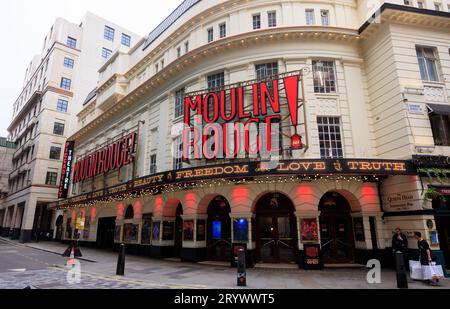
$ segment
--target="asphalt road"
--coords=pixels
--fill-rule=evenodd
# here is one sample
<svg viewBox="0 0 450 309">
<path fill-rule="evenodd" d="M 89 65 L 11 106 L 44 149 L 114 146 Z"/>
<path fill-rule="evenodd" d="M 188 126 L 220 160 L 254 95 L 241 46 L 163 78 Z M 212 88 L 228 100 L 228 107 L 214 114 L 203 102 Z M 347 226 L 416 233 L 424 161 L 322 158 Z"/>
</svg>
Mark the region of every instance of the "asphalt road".
<svg viewBox="0 0 450 309">
<path fill-rule="evenodd" d="M 21 246 L 18 246 L 0 241 L 0 273 L 11 272 L 17 272 L 35 270 L 42 270 L 54 265 L 64 265 L 67 259 L 52 253 L 50 253 Z"/>
</svg>

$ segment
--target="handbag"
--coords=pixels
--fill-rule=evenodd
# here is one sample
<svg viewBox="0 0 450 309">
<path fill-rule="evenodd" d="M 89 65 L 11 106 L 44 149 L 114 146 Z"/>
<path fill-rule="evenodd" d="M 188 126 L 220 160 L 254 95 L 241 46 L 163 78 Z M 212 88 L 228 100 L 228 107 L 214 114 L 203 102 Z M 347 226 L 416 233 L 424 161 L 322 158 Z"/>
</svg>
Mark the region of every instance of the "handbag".
<svg viewBox="0 0 450 309">
<path fill-rule="evenodd" d="M 411 279 L 416 280 L 423 280 L 423 275 L 422 266 L 420 262 L 418 261 L 411 260 L 409 261 L 410 275 Z"/>
<path fill-rule="evenodd" d="M 437 265 L 435 264 L 437 263 L 433 262 L 428 265 L 423 265 L 422 268 L 422 273 L 424 280 L 438 280 L 444 278 L 443 270 L 441 265 Z"/>
</svg>

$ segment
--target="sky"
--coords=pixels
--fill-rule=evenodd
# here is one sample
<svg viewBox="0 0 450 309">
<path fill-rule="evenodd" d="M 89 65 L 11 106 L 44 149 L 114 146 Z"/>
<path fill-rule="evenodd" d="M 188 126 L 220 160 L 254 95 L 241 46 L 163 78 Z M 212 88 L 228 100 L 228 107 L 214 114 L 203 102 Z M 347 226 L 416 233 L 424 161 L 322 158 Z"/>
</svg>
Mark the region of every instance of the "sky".
<svg viewBox="0 0 450 309">
<path fill-rule="evenodd" d="M 2 1 L 1 5 L 2 9 L 0 24 L 3 39 L 0 48 L 0 98 L 0 137 L 8 137 L 7 128 L 12 118 L 12 108 L 22 89 L 25 72 L 27 67 L 34 55 L 40 54 L 44 38 L 57 17 L 61 17 L 78 25 L 87 10 L 144 37 L 152 30 L 180 4 L 183 0 L 165 0 L 161 2 L 153 0 L 27 0 L 15 0 L 13 1 Z"/>
</svg>

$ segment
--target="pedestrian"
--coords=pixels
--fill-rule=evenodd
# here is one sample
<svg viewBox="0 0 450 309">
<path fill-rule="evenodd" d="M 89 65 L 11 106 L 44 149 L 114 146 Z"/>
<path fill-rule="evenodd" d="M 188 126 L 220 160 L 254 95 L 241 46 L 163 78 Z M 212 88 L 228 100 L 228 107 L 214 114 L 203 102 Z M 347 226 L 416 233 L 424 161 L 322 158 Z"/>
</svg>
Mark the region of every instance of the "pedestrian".
<svg viewBox="0 0 450 309">
<path fill-rule="evenodd" d="M 409 269 L 407 252 L 408 246 L 408 241 L 406 235 L 402 233 L 401 229 L 397 227 L 395 230 L 395 233 L 392 238 L 392 245 L 394 257 L 394 260 L 396 260 L 395 256 L 397 252 L 401 252 L 403 255 L 404 262 L 405 266 L 405 269 Z"/>
<path fill-rule="evenodd" d="M 425 239 L 423 239 L 421 232 L 414 232 L 415 240 L 416 238 L 418 246 L 419 252 L 419 260 L 422 266 L 426 266 L 430 265 L 433 261 L 432 252 L 430 247 L 428 243 Z M 426 282 L 431 284 L 440 282 L 438 278 L 435 283 L 431 280 L 426 280 Z"/>
<path fill-rule="evenodd" d="M 408 246 L 408 241 L 406 235 L 402 233 L 401 229 L 396 227 L 394 236 L 392 238 L 392 246 L 394 253 L 400 251 L 398 252 L 402 252 L 404 254 L 406 253 Z"/>
</svg>

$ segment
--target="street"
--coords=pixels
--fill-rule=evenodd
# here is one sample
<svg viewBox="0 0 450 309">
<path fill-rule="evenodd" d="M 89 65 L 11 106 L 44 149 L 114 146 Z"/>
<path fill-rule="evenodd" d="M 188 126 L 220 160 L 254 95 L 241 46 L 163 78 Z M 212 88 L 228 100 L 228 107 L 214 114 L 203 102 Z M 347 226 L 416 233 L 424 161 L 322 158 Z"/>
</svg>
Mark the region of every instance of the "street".
<svg viewBox="0 0 450 309">
<path fill-rule="evenodd" d="M 210 288 L 223 289 L 236 289 L 236 270 L 219 264 L 203 264 L 183 263 L 172 260 L 157 260 L 143 257 L 127 255 L 126 259 L 125 276 L 121 277 L 115 275 L 117 259 L 117 253 L 93 249 L 81 248 L 84 257 L 80 261 L 81 274 L 79 284 L 68 279 L 69 268 L 65 266 L 68 260 L 57 254 L 63 252 L 67 246 L 57 243 L 44 243 L 23 245 L 0 239 L 0 289 L 23 289 L 28 286 L 38 289 L 206 289 Z M 369 284 L 366 279 L 367 269 L 363 268 L 345 269 L 327 269 L 320 271 L 310 271 L 300 270 L 294 267 L 282 268 L 256 268 L 247 270 L 248 289 L 337 289 L 383 289 L 396 288 L 396 280 L 395 273 L 391 270 L 382 270 L 380 284 Z M 420 282 L 408 280 L 410 289 L 432 288 L 437 289 L 450 288 L 449 280 L 442 280 L 439 287 L 432 287 Z"/>
</svg>

